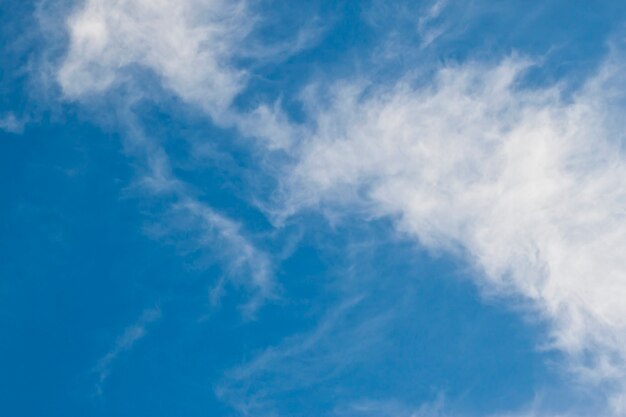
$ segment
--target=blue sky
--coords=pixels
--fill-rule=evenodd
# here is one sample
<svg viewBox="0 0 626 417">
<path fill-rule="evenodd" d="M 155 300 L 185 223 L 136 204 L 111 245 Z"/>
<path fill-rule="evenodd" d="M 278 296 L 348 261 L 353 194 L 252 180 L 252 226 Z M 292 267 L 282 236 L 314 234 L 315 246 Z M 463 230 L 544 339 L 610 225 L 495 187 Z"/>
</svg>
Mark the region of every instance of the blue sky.
<svg viewBox="0 0 626 417">
<path fill-rule="evenodd" d="M 623 112 L 626 108 L 624 29 L 626 4 L 618 1 L 407 1 L 135 0 L 25 1 L 3 0 L 0 9 L 0 415 L 13 416 L 493 417 L 626 416 L 626 204 Z"/>
</svg>

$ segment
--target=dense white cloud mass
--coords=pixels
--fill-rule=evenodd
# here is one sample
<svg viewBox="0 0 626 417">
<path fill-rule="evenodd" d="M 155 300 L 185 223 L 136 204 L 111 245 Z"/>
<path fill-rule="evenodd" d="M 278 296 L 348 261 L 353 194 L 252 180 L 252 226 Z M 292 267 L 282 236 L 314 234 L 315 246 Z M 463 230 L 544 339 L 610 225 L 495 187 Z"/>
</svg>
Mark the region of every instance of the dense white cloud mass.
<svg viewBox="0 0 626 417">
<path fill-rule="evenodd" d="M 240 114 L 231 108 L 232 101 L 246 85 L 248 74 L 233 62 L 238 58 L 246 57 L 258 60 L 279 59 L 311 44 L 316 36 L 314 31 L 306 30 L 276 48 L 246 42 L 255 25 L 255 19 L 250 14 L 246 0 L 182 0 L 178 1 L 164 0 L 88 0 L 68 18 L 69 50 L 57 74 L 58 80 L 66 97 L 74 99 L 105 92 L 118 82 L 132 79 L 132 68 L 149 69 L 162 80 L 163 85 L 185 101 L 202 109 L 220 126 L 235 126 L 245 135 L 264 139 L 272 148 L 288 146 L 292 128 L 274 106 L 262 103 L 248 113 Z"/>
<path fill-rule="evenodd" d="M 224 110 L 241 87 L 245 74 L 235 69 L 230 61 L 237 42 L 247 35 L 250 25 L 247 19 L 245 2 L 216 0 L 205 1 L 189 0 L 179 1 L 157 0 L 88 0 L 68 20 L 70 41 L 68 54 L 58 74 L 58 78 L 65 94 L 70 97 L 76 97 L 86 94 L 102 92 L 112 85 L 125 69 L 133 65 L 139 65 L 152 70 L 162 78 L 164 85 L 186 100 L 202 106 L 214 116 Z"/>
<path fill-rule="evenodd" d="M 573 358 L 573 367 L 589 381 L 621 385 L 626 375 L 626 260 L 626 168 L 621 141 L 624 126 L 616 115 L 623 109 L 615 104 L 620 98 L 614 89 L 620 82 L 609 64 L 579 92 L 567 101 L 558 87 L 543 89 L 522 89 L 515 83 L 528 64 L 510 58 L 496 65 L 469 64 L 440 70 L 432 84 L 413 87 L 408 80 L 390 88 L 349 84 L 336 86 L 329 98 L 311 94 L 307 100 L 316 131 L 303 146 L 299 162 L 285 179 L 288 212 L 331 202 L 345 207 L 364 207 L 371 215 L 394 217 L 399 231 L 415 237 L 423 245 L 434 250 L 448 250 L 464 255 L 475 265 L 484 290 L 522 296 L 549 321 L 552 331 L 550 346 L 563 350 Z M 616 412 L 626 412 L 624 398 L 613 397 Z"/>
</svg>

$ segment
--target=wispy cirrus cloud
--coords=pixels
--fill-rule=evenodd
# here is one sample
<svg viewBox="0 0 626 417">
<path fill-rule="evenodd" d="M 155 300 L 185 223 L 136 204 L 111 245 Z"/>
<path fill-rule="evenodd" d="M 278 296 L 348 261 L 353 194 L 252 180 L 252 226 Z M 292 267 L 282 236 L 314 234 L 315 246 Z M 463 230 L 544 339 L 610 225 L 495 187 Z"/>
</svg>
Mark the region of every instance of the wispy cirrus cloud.
<svg viewBox="0 0 626 417">
<path fill-rule="evenodd" d="M 330 382 L 338 376 L 349 371 L 357 360 L 363 360 L 373 348 L 381 343 L 385 334 L 384 329 L 392 315 L 385 313 L 368 315 L 367 319 L 356 323 L 348 319 L 360 305 L 364 298 L 353 295 L 332 308 L 311 331 L 289 337 L 276 346 L 272 346 L 253 357 L 250 361 L 230 370 L 216 388 L 217 395 L 244 415 L 280 415 L 277 406 L 277 399 L 281 394 L 316 388 Z"/>
<path fill-rule="evenodd" d="M 96 388 L 99 395 L 103 393 L 103 386 L 110 375 L 113 364 L 120 354 L 132 349 L 134 345 L 146 335 L 148 326 L 161 318 L 161 310 L 157 308 L 153 308 L 144 310 L 138 320 L 134 323 L 126 328 L 120 336 L 116 340 L 112 349 L 103 356 L 98 362 L 94 370 L 98 377 Z"/>
<path fill-rule="evenodd" d="M 336 417 L 365 417 L 369 416 L 373 417 L 378 416 L 409 417 L 444 417 L 448 415 L 445 410 L 445 397 L 441 394 L 435 401 L 423 404 L 418 407 L 411 407 L 396 401 L 364 400 L 356 401 L 345 406 L 339 407 L 335 410 Z"/>
<path fill-rule="evenodd" d="M 208 263 L 218 263 L 221 267 L 222 273 L 220 278 L 212 284 L 209 299 L 213 305 L 218 305 L 226 288 L 232 286 L 244 289 L 248 295 L 248 300 L 240 306 L 242 314 L 249 319 L 254 317 L 259 307 L 269 299 L 277 297 L 277 289 L 279 285 L 274 278 L 274 264 L 271 255 L 256 246 L 244 233 L 242 225 L 216 211 L 210 206 L 197 199 L 184 195 L 181 199 L 170 205 L 157 223 L 148 227 L 148 234 L 158 239 L 180 241 L 181 253 L 191 252 L 201 265 Z"/>
<path fill-rule="evenodd" d="M 274 297 L 277 285 L 273 279 L 274 267 L 271 258 L 266 252 L 255 245 L 241 223 L 220 212 L 201 199 L 197 191 L 176 176 L 171 166 L 170 158 L 160 143 L 144 134 L 141 124 L 129 110 L 120 119 L 125 120 L 123 129 L 126 133 L 127 153 L 141 163 L 141 169 L 137 179 L 128 189 L 152 199 L 166 201 L 159 221 L 147 228 L 148 234 L 155 238 L 166 240 L 184 235 L 185 247 L 192 247 L 194 252 L 200 252 L 212 262 L 219 262 L 224 272 L 221 278 L 213 285 L 214 289 L 211 294 L 212 303 L 217 304 L 225 286 L 230 283 L 248 290 L 250 298 L 242 307 L 242 311 L 247 318 L 254 317 L 256 310 L 268 298 Z"/>
<path fill-rule="evenodd" d="M 0 117 L 0 129 L 10 133 L 17 134 L 22 133 L 25 125 L 25 121 L 17 117 L 12 113 L 8 113 Z"/>
</svg>

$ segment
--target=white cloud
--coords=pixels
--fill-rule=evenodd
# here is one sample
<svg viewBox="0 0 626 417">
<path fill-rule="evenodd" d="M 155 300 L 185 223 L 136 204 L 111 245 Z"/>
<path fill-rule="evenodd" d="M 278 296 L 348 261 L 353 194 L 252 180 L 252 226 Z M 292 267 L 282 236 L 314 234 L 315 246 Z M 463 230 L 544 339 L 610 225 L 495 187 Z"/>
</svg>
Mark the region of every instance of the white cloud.
<svg viewBox="0 0 626 417">
<path fill-rule="evenodd" d="M 124 71 L 136 64 L 152 70 L 162 78 L 164 85 L 186 100 L 201 106 L 213 116 L 218 115 L 229 106 L 232 99 L 240 90 L 246 75 L 235 68 L 230 61 L 237 43 L 246 35 L 250 27 L 244 2 L 217 0 L 202 1 L 194 0 L 175 1 L 163 0 L 88 0 L 68 20 L 70 40 L 69 51 L 58 73 L 58 79 L 66 95 L 72 98 L 105 91 L 119 78 L 124 76 Z"/>
<path fill-rule="evenodd" d="M 447 0 L 436 0 L 418 20 L 417 26 L 418 32 L 422 40 L 422 47 L 426 47 L 433 43 L 440 36 L 445 32 L 445 28 L 440 25 L 436 25 L 435 23 L 443 11 L 447 6 Z"/>
<path fill-rule="evenodd" d="M 66 99 L 79 101 L 94 96 L 104 96 L 119 82 L 137 83 L 142 72 L 132 72 L 137 66 L 153 71 L 164 85 L 185 101 L 202 109 L 219 125 L 239 125 L 243 133 L 264 129 L 272 138 L 276 132 L 284 132 L 275 142 L 280 145 L 287 131 L 277 126 L 285 124 L 279 113 L 266 106 L 261 106 L 245 116 L 229 110 L 232 101 L 245 85 L 246 73 L 235 67 L 231 61 L 242 49 L 240 44 L 252 28 L 253 20 L 248 14 L 246 1 L 198 0 L 169 1 L 165 0 L 87 0 L 68 18 L 69 48 L 57 72 L 57 78 Z M 133 93 L 125 96 L 123 102 L 116 102 L 112 122 L 123 130 L 126 153 L 139 161 L 141 175 L 134 188 L 150 195 L 167 199 L 171 222 L 161 225 L 161 236 L 167 230 L 174 232 L 190 224 L 203 232 L 194 244 L 213 253 L 227 269 L 229 278 L 250 289 L 253 294 L 243 310 L 246 315 L 252 315 L 263 299 L 272 295 L 272 267 L 268 256 L 253 245 L 243 234 L 241 225 L 202 202 L 172 170 L 170 158 L 158 139 L 147 137 L 133 107 L 144 95 L 134 86 Z M 221 278 L 219 289 L 226 278 Z"/>
<path fill-rule="evenodd" d="M 103 386 L 106 380 L 110 375 L 111 369 L 113 363 L 121 353 L 131 350 L 134 345 L 147 334 L 147 326 L 162 317 L 159 308 L 145 309 L 138 320 L 134 323 L 126 328 L 122 334 L 117 338 L 112 349 L 99 360 L 94 371 L 98 374 L 97 390 L 100 395 L 102 392 Z"/>
<path fill-rule="evenodd" d="M 227 274 L 217 283 L 211 294 L 212 302 L 217 304 L 227 278 L 237 284 L 242 285 L 248 289 L 252 295 L 249 300 L 243 307 L 243 312 L 246 317 L 253 317 L 257 309 L 265 299 L 275 296 L 275 283 L 273 277 L 273 266 L 269 255 L 256 247 L 242 235 L 240 224 L 218 213 L 209 206 L 194 199 L 187 198 L 173 205 L 172 209 L 176 214 L 185 218 L 184 223 L 195 232 L 200 232 L 196 244 L 200 247 L 206 247 L 222 258 L 222 262 L 226 267 Z"/>
<path fill-rule="evenodd" d="M 624 127 L 619 94 L 626 90 L 610 64 L 569 100 L 564 98 L 560 88 L 520 89 L 514 83 L 527 64 L 511 58 L 495 65 L 474 63 L 440 70 L 433 84 L 417 86 L 410 79 L 391 87 L 348 83 L 336 86 L 330 97 L 308 96 L 307 115 L 314 121 L 313 132 L 291 155 L 299 161 L 293 170 L 284 172 L 285 214 L 328 203 L 362 207 L 372 215 L 394 217 L 399 231 L 414 237 L 431 250 L 450 250 L 465 257 L 477 267 L 477 278 L 486 291 L 523 296 L 552 326 L 550 345 L 571 355 L 572 367 L 585 381 L 620 386 L 626 378 L 626 208 L 625 167 L 621 138 Z M 304 130 L 288 121 L 277 107 L 262 105 L 248 115 L 232 111 L 231 102 L 245 85 L 246 73 L 232 63 L 252 24 L 243 2 L 185 0 L 177 2 L 162 0 L 88 0 L 69 20 L 70 47 L 57 76 L 66 97 L 74 99 L 105 92 L 137 65 L 153 71 L 166 86 L 185 101 L 201 107 L 218 125 L 236 125 L 243 134 L 269 138 L 271 147 L 288 147 Z M 145 184 L 156 192 L 173 192 L 178 198 L 176 205 L 207 221 L 207 230 L 218 230 L 217 236 L 239 248 L 249 268 L 267 271 L 268 260 L 237 232 L 238 227 L 191 197 L 170 170 L 168 157 L 161 147 L 129 135 L 144 155 L 148 172 Z M 426 44 L 438 35 L 436 21 L 442 9 L 436 5 L 422 25 Z M 616 413 L 626 413 L 626 397 L 615 394 L 612 400 Z M 267 282 L 267 272 L 260 272 L 251 282 Z"/>
<path fill-rule="evenodd" d="M 11 133 L 17 134 L 22 133 L 24 127 L 25 121 L 18 118 L 12 113 L 7 113 L 0 118 L 0 129 L 5 131 Z"/>
<path fill-rule="evenodd" d="M 445 417 L 448 415 L 445 411 L 445 396 L 439 395 L 434 402 L 425 403 L 418 407 L 410 407 L 405 404 L 395 401 L 365 400 L 356 401 L 347 405 L 347 406 L 336 409 L 334 414 L 338 417 L 344 416 L 349 417 L 376 417 L 380 416 L 399 417 Z"/>
<path fill-rule="evenodd" d="M 251 16 L 247 0 L 114 0 L 88 0 L 68 18 L 69 49 L 57 73 L 57 79 L 67 99 L 81 99 L 106 92 L 117 84 L 129 80 L 135 82 L 142 77 L 141 73 L 132 70 L 139 68 L 150 70 L 159 77 L 163 85 L 189 104 L 199 107 L 210 116 L 215 124 L 225 127 L 237 127 L 243 135 L 262 139 L 272 148 L 286 147 L 294 135 L 288 133 L 294 129 L 274 106 L 262 103 L 248 112 L 241 113 L 233 109 L 232 101 L 245 87 L 250 74 L 234 61 L 243 58 L 257 62 L 279 60 L 309 47 L 317 41 L 322 30 L 315 26 L 297 32 L 294 38 L 283 41 L 278 45 L 265 45 L 248 38 L 259 18 Z"/>
<path fill-rule="evenodd" d="M 621 141 L 624 126 L 619 116 L 624 106 L 615 106 L 623 90 L 614 90 L 620 85 L 619 72 L 609 64 L 571 99 L 565 100 L 558 86 L 544 89 L 516 88 L 516 81 L 528 64 L 518 59 L 507 59 L 495 65 L 474 63 L 441 69 L 432 83 L 415 87 L 408 79 L 392 87 L 349 83 L 336 86 L 330 97 L 309 95 L 308 107 L 316 129 L 303 146 L 298 164 L 283 177 L 287 213 L 324 204 L 365 208 L 370 214 L 395 218 L 398 231 L 417 238 L 427 249 L 452 251 L 467 258 L 477 268 L 477 278 L 486 291 L 521 296 L 550 323 L 552 329 L 548 345 L 568 353 L 572 367 L 586 382 L 621 385 L 626 377 L 626 215 L 626 168 Z M 617 393 L 613 398 L 616 413 L 626 412 L 625 402 Z"/>
<path fill-rule="evenodd" d="M 350 321 L 349 313 L 354 313 L 364 299 L 359 296 L 353 296 L 330 308 L 329 312 L 320 319 L 311 331 L 286 338 L 277 345 L 270 347 L 254 356 L 247 362 L 227 372 L 224 379 L 216 388 L 217 396 L 228 403 L 244 415 L 276 415 L 281 406 L 279 399 L 283 393 L 311 390 L 316 390 L 325 385 L 332 387 L 333 379 L 340 375 L 350 371 L 356 361 L 367 361 L 373 349 L 384 341 L 385 328 L 389 328 L 390 313 L 369 315 L 367 319 L 354 323 Z"/>
<path fill-rule="evenodd" d="M 217 283 L 211 297 L 214 303 L 218 302 L 223 286 L 227 280 L 246 288 L 250 293 L 250 299 L 243 307 L 243 314 L 250 319 L 265 299 L 274 296 L 275 285 L 273 277 L 273 267 L 270 257 L 263 251 L 257 248 L 245 234 L 242 225 L 222 214 L 200 199 L 189 185 L 178 179 L 172 169 L 169 157 L 157 140 L 153 140 L 144 134 L 139 122 L 129 110 L 124 111 L 122 128 L 126 133 L 125 139 L 128 154 L 142 163 L 142 171 L 138 180 L 132 189 L 144 193 L 153 198 L 162 198 L 167 201 L 163 215 L 158 224 L 149 229 L 153 237 L 164 238 L 182 233 L 185 237 L 187 247 L 192 246 L 194 251 L 203 250 L 210 253 L 209 258 L 219 261 L 226 271 L 223 277 Z"/>
</svg>

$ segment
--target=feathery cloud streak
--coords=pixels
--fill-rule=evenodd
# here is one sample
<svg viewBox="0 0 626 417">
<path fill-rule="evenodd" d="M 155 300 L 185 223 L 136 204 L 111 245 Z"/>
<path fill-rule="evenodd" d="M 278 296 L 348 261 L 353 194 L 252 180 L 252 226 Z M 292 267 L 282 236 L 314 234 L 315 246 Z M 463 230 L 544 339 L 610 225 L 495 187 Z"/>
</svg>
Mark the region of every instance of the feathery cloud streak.
<svg viewBox="0 0 626 417">
<path fill-rule="evenodd" d="M 98 375 L 97 390 L 98 394 L 102 393 L 103 386 L 106 380 L 110 376 L 111 368 L 113 363 L 121 353 L 131 350 L 134 345 L 147 334 L 147 326 L 161 318 L 161 311 L 157 308 L 144 310 L 139 319 L 134 323 L 126 328 L 122 334 L 117 338 L 114 347 L 98 361 L 95 371 Z"/>
</svg>

